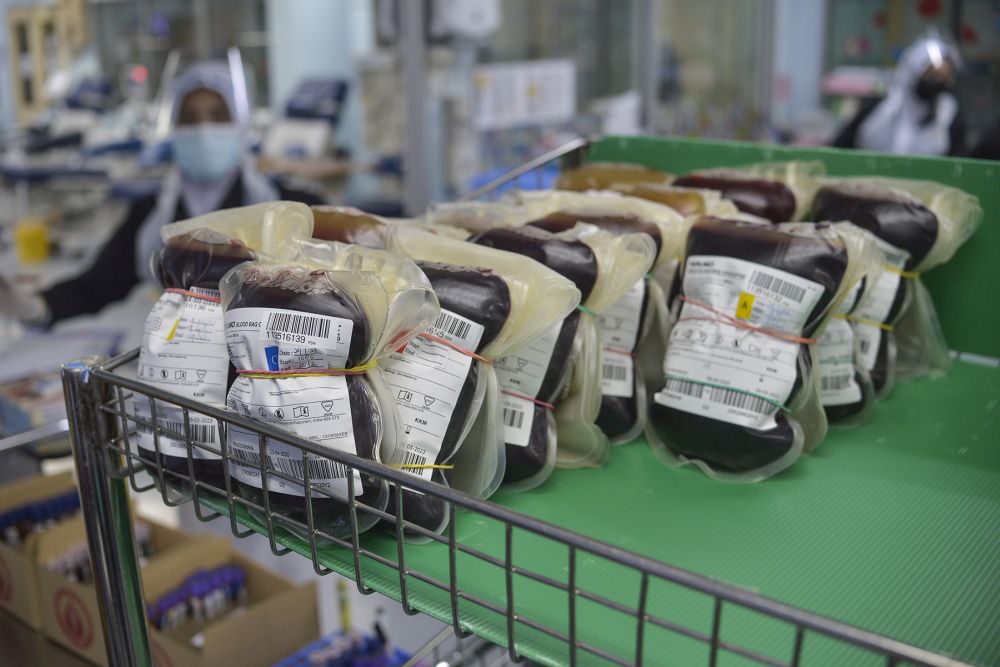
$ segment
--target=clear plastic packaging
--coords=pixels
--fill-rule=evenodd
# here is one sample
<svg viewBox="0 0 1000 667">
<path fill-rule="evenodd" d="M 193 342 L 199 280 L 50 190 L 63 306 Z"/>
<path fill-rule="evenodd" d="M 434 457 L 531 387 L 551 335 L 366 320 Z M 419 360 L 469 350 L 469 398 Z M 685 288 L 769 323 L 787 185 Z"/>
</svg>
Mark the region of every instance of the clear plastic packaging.
<svg viewBox="0 0 1000 667">
<path fill-rule="evenodd" d="M 699 217 L 703 215 L 726 217 L 738 211 L 735 205 L 716 190 L 651 183 L 637 183 L 635 184 L 616 184 L 611 186 L 612 190 L 670 207 L 682 215 Z"/>
<path fill-rule="evenodd" d="M 596 423 L 614 444 L 630 442 L 642 432 L 646 419 L 645 380 L 636 359 L 644 346 L 656 344 L 653 339 L 665 340 L 667 332 L 661 311 L 668 307 L 662 286 L 664 280 L 671 280 L 683 251 L 683 246 L 689 224 L 688 220 L 669 207 L 616 193 L 595 191 L 583 193 L 560 191 L 522 193 L 519 200 L 522 205 L 532 210 L 534 219 L 526 224 L 556 233 L 570 230 L 579 222 L 591 224 L 612 234 L 645 233 L 653 239 L 656 253 L 652 269 L 627 290 L 623 296 L 600 313 L 598 323 L 603 353 L 601 406 Z"/>
<path fill-rule="evenodd" d="M 572 282 L 527 257 L 438 236 L 416 227 L 398 226 L 389 234 L 389 248 L 418 261 L 434 285 L 446 317 L 438 322 L 437 335 L 468 334 L 478 327 L 484 328 L 476 351 L 485 361 L 475 363 L 478 385 L 484 388 L 483 404 L 452 458 L 453 468 L 445 473 L 452 486 L 478 497 L 489 497 L 501 482 L 520 488 L 530 488 L 546 480 L 555 463 L 554 420 L 550 412 L 536 402 L 540 380 L 532 364 L 520 365 L 512 355 L 532 356 L 530 351 L 579 304 L 580 293 Z M 514 436 L 507 438 L 505 425 L 514 429 Z"/>
<path fill-rule="evenodd" d="M 767 219 L 775 223 L 802 220 L 808 211 L 818 184 L 818 179 L 826 172 L 821 162 L 790 161 L 777 163 L 761 163 L 737 167 L 706 170 L 682 176 L 675 180 L 674 185 L 678 186 L 717 190 L 741 211 Z"/>
<path fill-rule="evenodd" d="M 437 316 L 437 303 L 428 281 L 410 260 L 388 253 L 345 245 L 329 259 L 330 268 L 316 268 L 317 263 L 246 263 L 227 274 L 220 285 L 226 324 L 226 338 L 231 360 L 241 374 L 228 393 L 228 408 L 329 447 L 390 465 L 405 459 L 405 440 L 391 391 L 378 364 L 392 351 L 404 346 Z M 301 480 L 307 466 L 312 484 L 325 492 L 312 492 L 315 526 L 341 538 L 351 532 L 346 499 L 352 489 L 360 504 L 383 511 L 389 500 L 389 486 L 378 478 L 344 468 L 330 460 L 302 455 L 299 449 L 268 441 L 266 467 Z M 258 467 L 262 459 L 257 435 L 232 426 L 228 436 L 229 456 L 247 463 L 231 462 L 230 474 L 244 497 L 261 504 L 264 492 Z M 272 509 L 303 522 L 307 519 L 302 485 L 269 475 L 267 489 Z M 359 506 L 357 518 L 359 530 L 367 530 L 380 519 Z"/>
<path fill-rule="evenodd" d="M 717 480 L 757 482 L 790 466 L 804 452 L 812 449 L 826 436 L 826 418 L 819 399 L 819 373 L 813 336 L 821 334 L 828 318 L 862 276 L 872 255 L 861 236 L 830 225 L 765 225 L 704 218 L 693 225 L 688 237 L 680 294 L 673 304 L 676 319 L 663 361 L 664 380 L 653 397 L 646 436 L 655 453 L 671 466 L 694 465 Z"/>
<path fill-rule="evenodd" d="M 891 316 L 881 321 L 895 323 L 893 335 L 861 329 L 871 341 L 868 346 L 878 345 L 879 356 L 886 368 L 893 355 L 893 343 L 899 349 L 895 372 L 901 377 L 915 377 L 926 374 L 942 374 L 950 368 L 951 361 L 930 296 L 919 278 L 919 274 L 949 260 L 975 231 L 982 217 L 982 210 L 976 198 L 957 189 L 926 181 L 878 178 L 826 179 L 814 197 L 813 214 L 816 219 L 848 220 L 869 231 L 879 238 L 888 263 L 886 269 L 891 275 L 884 278 L 883 288 L 894 287 Z M 891 386 L 891 373 L 886 372 L 889 378 L 880 384 Z M 879 378 L 873 371 L 876 386 L 880 385 Z"/>
<path fill-rule="evenodd" d="M 629 163 L 605 162 L 588 162 L 577 167 L 566 170 L 559 177 L 556 182 L 556 187 L 561 190 L 578 191 L 607 189 L 620 184 L 637 184 L 642 183 L 669 184 L 674 176 L 664 171 Z"/>
<path fill-rule="evenodd" d="M 547 402 L 554 403 L 558 440 L 556 464 L 561 467 L 599 466 L 605 462 L 609 451 L 609 440 L 595 423 L 601 408 L 601 375 L 604 355 L 597 328 L 597 316 L 615 303 L 648 272 L 656 254 L 656 244 L 648 233 L 632 233 L 615 236 L 592 225 L 579 223 L 570 229 L 556 234 L 534 227 L 496 227 L 472 238 L 475 243 L 532 257 L 573 281 L 580 290 L 584 308 L 565 319 L 559 332 L 551 333 L 552 351 L 547 356 L 545 383 L 556 392 L 543 398 Z"/>
<path fill-rule="evenodd" d="M 166 225 L 160 229 L 161 239 L 166 243 L 171 237 L 202 228 L 210 229 L 259 251 L 272 259 L 280 259 L 293 255 L 296 251 L 296 244 L 299 239 L 308 238 L 313 234 L 313 217 L 309 207 L 298 202 L 278 201 L 217 211 L 193 218 Z"/>
<path fill-rule="evenodd" d="M 226 349 L 223 316 L 218 289 L 220 280 L 233 267 L 261 256 L 286 253 L 295 239 L 309 235 L 313 225 L 308 207 L 291 202 L 278 202 L 215 212 L 162 227 L 163 244 L 149 259 L 152 274 L 166 290 L 153 307 L 145 323 L 137 373 L 144 382 L 214 407 L 224 407 L 228 387 L 235 378 Z M 164 431 L 159 438 L 160 464 L 186 478 L 189 473 L 184 421 L 180 407 L 160 401 L 155 404 L 156 422 Z M 195 445 L 190 452 L 196 478 L 224 489 L 224 475 L 220 456 Z M 153 456 L 157 446 L 149 422 L 153 422 L 153 407 L 147 397 L 138 394 L 131 405 L 136 415 L 148 423 L 138 423 L 137 444 L 141 455 Z M 218 450 L 220 446 L 216 420 L 191 412 L 188 423 L 192 442 Z"/>
</svg>

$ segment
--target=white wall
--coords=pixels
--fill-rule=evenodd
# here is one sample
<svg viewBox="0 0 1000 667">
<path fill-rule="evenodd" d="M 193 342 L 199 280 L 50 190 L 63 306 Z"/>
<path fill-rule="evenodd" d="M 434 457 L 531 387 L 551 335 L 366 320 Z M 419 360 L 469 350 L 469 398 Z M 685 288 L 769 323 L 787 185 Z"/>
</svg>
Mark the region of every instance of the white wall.
<svg viewBox="0 0 1000 667">
<path fill-rule="evenodd" d="M 773 80 L 772 123 L 780 127 L 786 127 L 807 112 L 819 106 L 822 74 L 827 4 L 825 0 L 775 0 L 773 53 L 774 73 Z"/>
<path fill-rule="evenodd" d="M 361 104 L 354 74 L 353 59 L 356 55 L 371 49 L 373 40 L 372 19 L 372 3 L 353 0 L 267 0 L 267 25 L 269 33 L 268 53 L 270 85 L 270 105 L 277 114 L 282 110 L 295 86 L 306 77 L 319 76 L 348 78 L 351 82 L 347 105 L 337 136 L 338 143 L 355 150 L 361 148 Z"/>
</svg>

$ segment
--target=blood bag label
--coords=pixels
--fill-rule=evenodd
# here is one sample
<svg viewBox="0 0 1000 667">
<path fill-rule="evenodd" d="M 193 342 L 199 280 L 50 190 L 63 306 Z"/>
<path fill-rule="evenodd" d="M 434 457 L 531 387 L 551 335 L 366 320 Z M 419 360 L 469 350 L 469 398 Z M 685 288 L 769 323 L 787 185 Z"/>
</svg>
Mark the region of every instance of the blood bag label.
<svg viewBox="0 0 1000 667">
<path fill-rule="evenodd" d="M 902 285 L 902 277 L 899 272 L 905 267 L 910 257 L 909 253 L 889 244 L 873 235 L 870 235 L 884 255 L 887 269 L 882 271 L 855 313 L 857 317 L 880 323 L 888 323 L 890 313 L 898 292 Z M 855 322 L 854 327 L 859 343 L 859 352 L 862 366 L 869 371 L 874 368 L 883 332 L 880 328 L 865 323 Z"/>
<path fill-rule="evenodd" d="M 453 417 L 461 391 L 468 376 L 473 359 L 468 355 L 440 342 L 418 336 L 410 341 L 402 352 L 392 353 L 382 364 L 386 381 L 391 389 L 404 429 L 406 448 L 404 464 L 418 466 L 434 464 L 441 450 L 445 435 Z M 438 318 L 428 332 L 466 350 L 475 351 L 485 330 L 483 326 L 458 314 L 442 309 Z M 430 480 L 433 468 L 402 468 L 407 472 Z"/>
<path fill-rule="evenodd" d="M 229 361 L 226 349 L 223 310 L 219 303 L 185 295 L 167 292 L 163 294 L 154 305 L 145 322 L 143 339 L 139 358 L 138 375 L 143 381 L 179 395 L 215 406 L 222 406 L 225 400 Z M 191 290 L 217 297 L 218 292 L 195 289 Z"/>
<path fill-rule="evenodd" d="M 495 365 L 498 381 L 502 392 L 506 390 L 502 395 L 502 402 L 505 442 L 518 446 L 528 446 L 534 415 L 533 402 L 513 395 L 514 394 L 532 399 L 537 398 L 564 321 L 559 321 L 530 343 L 513 354 L 497 360 Z"/>
<path fill-rule="evenodd" d="M 631 398 L 634 393 L 634 360 L 632 356 L 616 350 L 604 349 L 603 354 L 603 359 L 601 379 L 602 395 L 617 397 Z"/>
<path fill-rule="evenodd" d="M 228 392 L 228 407 L 233 411 L 288 431 L 297 436 L 315 441 L 328 449 L 357 454 L 346 376 L 317 376 L 278 379 L 238 378 Z M 309 455 L 304 463 L 302 450 L 268 438 L 265 464 L 266 468 L 302 480 L 307 466 L 311 483 L 345 500 L 348 496 L 348 467 L 332 460 Z M 241 482 L 261 489 L 259 437 L 255 434 L 232 424 L 229 431 L 230 474 Z M 268 475 L 268 491 L 304 497 L 303 485 Z M 363 492 L 359 471 L 353 470 L 355 496 Z"/>
<path fill-rule="evenodd" d="M 744 293 L 754 295 L 752 311 L 744 321 L 753 326 L 798 337 L 824 291 L 821 285 L 787 272 L 743 260 L 728 257 L 695 255 L 687 259 L 683 280 L 685 300 L 669 339 L 664 364 L 668 382 L 653 398 L 659 404 L 714 419 L 757 429 L 774 428 L 776 411 L 787 402 L 796 379 L 799 344 L 768 334 L 732 324 Z"/>
<path fill-rule="evenodd" d="M 871 371 L 875 367 L 878 355 L 878 351 L 882 342 L 882 338 L 885 333 L 882 329 L 871 324 L 860 322 L 852 323 L 853 332 L 857 340 L 858 357 L 860 365 L 866 370 Z"/>
<path fill-rule="evenodd" d="M 847 321 L 839 318 L 832 318 L 817 345 L 820 368 L 820 395 L 822 404 L 832 406 L 857 403 L 862 399 L 861 389 L 855 378 L 855 341 L 853 329 Z"/>
<path fill-rule="evenodd" d="M 643 301 L 646 288 L 646 279 L 640 279 L 614 304 L 599 315 L 597 319 L 598 326 L 604 348 L 601 384 L 603 395 L 631 398 L 634 392 L 633 373 L 633 360 L 630 353 L 634 351 L 638 341 Z"/>
<path fill-rule="evenodd" d="M 191 454 L 193 459 L 214 460 L 221 459 L 220 455 L 197 446 L 202 443 L 219 452 L 218 424 L 214 418 L 188 410 L 188 430 L 185 430 L 183 410 L 178 406 L 162 401 L 156 401 L 156 424 L 159 428 L 159 450 L 161 455 L 187 458 L 186 434 L 189 434 L 192 443 Z M 137 393 L 132 401 L 133 413 L 136 418 L 136 434 L 139 448 L 152 452 L 156 451 L 156 441 L 154 437 L 153 421 L 149 398 Z"/>
<path fill-rule="evenodd" d="M 157 300 L 146 319 L 137 372 L 139 379 L 178 395 L 218 407 L 224 405 L 229 364 L 225 343 L 224 318 L 221 304 L 213 301 L 167 291 Z M 206 444 L 218 450 L 217 423 L 213 418 L 190 411 L 188 421 L 189 430 L 185 432 L 183 412 L 181 407 L 159 400 L 156 405 L 160 453 L 167 456 L 187 457 L 185 434 L 189 433 L 192 443 Z M 141 449 L 155 451 L 156 446 L 149 397 L 137 394 L 132 402 L 133 413 L 136 417 L 136 440 Z M 193 445 L 191 457 L 199 459 L 220 459 L 218 455 Z M 207 289 L 192 288 L 192 292 L 217 298 L 219 292 Z"/>
<path fill-rule="evenodd" d="M 232 362 L 238 368 L 246 370 L 296 370 L 344 368 L 348 358 L 354 323 L 347 319 L 290 310 L 254 307 L 233 309 L 225 312 L 225 339 Z"/>
</svg>

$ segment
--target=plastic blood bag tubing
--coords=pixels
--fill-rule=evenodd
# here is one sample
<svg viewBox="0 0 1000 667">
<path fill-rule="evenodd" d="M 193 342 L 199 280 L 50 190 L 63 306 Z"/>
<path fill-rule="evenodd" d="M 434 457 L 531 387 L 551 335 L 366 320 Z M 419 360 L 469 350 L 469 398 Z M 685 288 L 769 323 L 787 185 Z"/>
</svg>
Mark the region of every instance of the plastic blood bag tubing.
<svg viewBox="0 0 1000 667">
<path fill-rule="evenodd" d="M 443 353 L 441 338 L 463 337 L 469 345 L 478 337 L 474 367 L 477 380 L 484 390 L 479 416 L 459 444 L 444 475 L 451 486 L 479 497 L 488 497 L 510 473 L 512 466 L 523 475 L 517 479 L 524 486 L 534 486 L 547 478 L 555 463 L 554 417 L 531 395 L 532 387 L 526 386 L 539 373 L 504 361 L 536 344 L 579 304 L 580 293 L 572 282 L 537 262 L 523 256 L 437 236 L 415 228 L 398 227 L 391 233 L 391 249 L 417 259 L 433 284 L 442 306 L 442 318 L 428 331 L 436 348 L 419 349 L 415 362 L 425 363 Z M 535 441 L 524 440 L 523 455 L 504 444 L 512 420 L 528 434 L 537 434 Z M 505 388 L 497 381 L 510 371 L 520 376 L 516 388 Z M 526 410 L 512 410 L 512 401 Z M 493 459 L 499 460 L 497 467 L 487 465 Z M 407 370 L 400 366 L 400 376 Z"/>
<path fill-rule="evenodd" d="M 862 354 L 880 397 L 891 389 L 894 376 L 911 377 L 949 370 L 951 362 L 932 301 L 920 278 L 920 273 L 948 261 L 974 232 L 983 216 L 977 199 L 959 190 L 931 182 L 876 178 L 827 179 L 816 193 L 813 205 L 813 217 L 819 220 L 847 220 L 868 231 L 876 237 L 885 257 L 884 271 L 873 291 L 873 296 L 858 315 L 867 321 L 855 321 L 853 325 L 860 342 Z"/>
<path fill-rule="evenodd" d="M 228 392 L 228 408 L 329 448 L 387 464 L 402 458 L 403 440 L 395 407 L 378 364 L 390 351 L 404 345 L 438 315 L 437 304 L 427 280 L 409 260 L 383 253 L 378 272 L 365 265 L 357 254 L 347 258 L 342 269 L 330 270 L 295 264 L 245 264 L 227 275 L 220 286 L 225 312 L 228 352 L 240 375 Z M 304 476 L 308 472 L 313 515 L 316 527 L 340 538 L 350 533 L 348 498 L 352 492 L 357 503 L 358 530 L 368 530 L 379 518 L 364 508 L 384 509 L 388 500 L 388 485 L 382 480 L 326 458 L 306 455 L 300 449 L 269 439 L 263 452 L 257 435 L 232 425 L 229 431 L 230 473 L 243 497 L 262 505 L 266 491 L 271 509 L 306 523 Z"/>
<path fill-rule="evenodd" d="M 601 373 L 604 358 L 597 317 L 616 302 L 648 272 L 656 253 L 655 241 L 648 233 L 613 235 L 592 225 L 578 224 L 569 230 L 554 234 L 535 227 L 496 228 L 475 236 L 475 243 L 528 256 L 551 268 L 574 282 L 581 292 L 582 308 L 566 317 L 558 330 L 554 327 L 531 347 L 499 364 L 501 385 L 508 389 L 507 419 L 508 457 L 507 481 L 513 483 L 532 478 L 542 432 L 527 431 L 516 415 L 533 408 L 522 396 L 534 399 L 534 413 L 548 404 L 554 405 L 558 437 L 556 464 L 563 467 L 600 466 L 607 458 L 609 439 L 596 425 L 601 406 Z"/>
<path fill-rule="evenodd" d="M 725 198 L 733 202 L 739 210 L 778 223 L 802 219 L 807 212 L 817 185 L 816 179 L 823 174 L 823 165 L 817 162 L 789 162 L 785 163 L 764 163 L 729 169 L 714 169 L 697 172 L 678 178 L 673 184 L 682 187 L 716 190 Z"/>
<path fill-rule="evenodd" d="M 277 202 L 216 212 L 162 227 L 163 245 L 150 257 L 151 272 L 166 290 L 153 307 L 146 320 L 137 373 L 144 382 L 214 407 L 223 407 L 228 387 L 233 375 L 226 351 L 223 316 L 218 289 L 220 280 L 231 268 L 265 254 L 281 253 L 293 239 L 310 235 L 312 219 L 307 206 L 287 202 Z M 155 438 L 152 426 L 154 408 L 147 397 L 137 393 L 132 403 L 137 420 L 137 443 L 140 455 L 156 462 L 157 443 L 163 467 L 187 478 L 189 474 L 186 435 L 190 434 L 192 466 L 197 479 L 225 489 L 216 419 L 190 411 L 187 432 L 181 407 L 160 401 L 154 404 L 159 435 Z M 166 475 L 166 482 L 178 482 L 177 476 Z"/>
<path fill-rule="evenodd" d="M 579 222 L 590 224 L 613 234 L 645 233 L 654 241 L 656 252 L 652 271 L 636 281 L 626 293 L 598 315 L 598 326 L 603 348 L 603 364 L 601 370 L 601 405 L 596 424 L 615 443 L 629 442 L 641 433 L 646 421 L 646 405 L 645 382 L 636 358 L 645 347 L 662 346 L 666 336 L 666 299 L 661 283 L 672 281 L 689 223 L 673 209 L 647 201 L 606 192 L 575 193 L 567 192 L 530 192 L 521 194 L 521 204 L 535 210 L 539 217 L 527 224 L 554 232 L 571 230 Z"/>
<path fill-rule="evenodd" d="M 680 290 L 673 307 L 677 314 L 663 363 L 664 380 L 653 398 L 646 433 L 654 452 L 670 465 L 695 465 L 714 478 L 732 481 L 758 481 L 789 467 L 802 453 L 818 444 L 826 433 L 826 418 L 819 401 L 815 336 L 861 276 L 871 254 L 859 235 L 827 225 L 770 226 L 705 218 L 695 223 L 689 234 Z"/>
</svg>

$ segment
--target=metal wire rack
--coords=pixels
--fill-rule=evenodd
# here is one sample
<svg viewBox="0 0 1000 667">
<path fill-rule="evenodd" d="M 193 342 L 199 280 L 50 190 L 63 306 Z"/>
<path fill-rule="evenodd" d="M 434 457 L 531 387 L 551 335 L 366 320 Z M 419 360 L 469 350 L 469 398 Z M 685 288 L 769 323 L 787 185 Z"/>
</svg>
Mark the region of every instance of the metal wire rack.
<svg viewBox="0 0 1000 667">
<path fill-rule="evenodd" d="M 668 633 L 703 645 L 707 664 L 715 666 L 725 654 L 776 667 L 805 665 L 803 645 L 814 637 L 854 648 L 874 664 L 960 665 L 958 661 L 778 602 L 747 591 L 604 543 L 363 458 L 332 450 L 244 416 L 173 395 L 136 379 L 137 349 L 110 360 L 90 359 L 67 365 L 63 371 L 64 388 L 110 663 L 116 665 L 152 665 L 125 484 L 137 492 L 157 489 L 168 506 L 191 501 L 200 520 L 227 520 L 235 536 L 265 533 L 276 556 L 296 551 L 311 560 L 317 575 L 338 571 L 353 577 L 360 592 L 386 591 L 386 571 L 394 578 L 392 591 L 406 612 L 429 611 L 447 620 L 458 637 L 474 632 L 504 646 L 510 660 L 532 659 L 552 663 L 638 665 L 659 663 L 663 657 L 646 654 L 652 633 Z M 406 518 L 401 492 L 393 509 L 365 505 L 354 494 L 354 471 L 443 502 L 451 527 L 441 536 Z M 266 464 L 269 443 L 282 443 L 303 452 L 303 458 L 331 461 L 347 470 L 348 498 L 339 498 L 310 480 L 310 466 L 303 466 L 303 477 L 290 476 Z M 784 627 L 790 640 L 782 656 L 769 654 L 731 638 L 724 628 L 736 609 L 757 613 Z M 272 506 L 267 493 L 257 502 L 242 495 L 230 472 L 231 465 L 255 466 L 265 488 L 272 477 L 303 486 L 302 513 L 283 512 Z M 658 611 L 656 586 L 666 583 L 705 598 L 711 611 L 707 629 L 684 624 Z M 638 591 L 631 600 L 598 592 L 580 578 L 581 563 L 595 558 L 635 574 Z M 610 643 L 580 627 L 583 606 L 608 609 L 630 621 L 630 635 Z M 515 536 L 527 535 L 567 554 L 559 574 L 515 559 Z M 496 554 L 462 537 L 461 526 L 485 520 L 498 526 L 502 546 Z M 316 501 L 333 497 L 345 504 L 348 530 L 334 533 L 320 527 Z M 259 455 L 255 464 L 233 455 L 226 438 L 234 426 L 257 434 Z M 197 477 L 194 462 L 197 449 L 221 456 L 224 484 L 218 487 Z M 515 597 L 526 582 L 558 595 L 560 605 L 536 608 Z M 186 444 L 187 471 L 165 467 L 160 440 L 166 437 Z M 196 414 L 215 420 L 218 447 L 192 440 L 191 416 Z M 517 170 L 506 182 L 556 159 L 586 151 L 587 141 L 579 140 Z M 376 517 L 392 528 L 378 539 L 392 541 L 392 549 L 377 548 L 360 528 L 362 516 Z M 471 560 L 502 572 L 502 589 L 486 591 L 476 569 L 458 565 Z M 447 555 L 440 567 L 423 569 L 413 558 L 414 550 L 440 548 Z M 156 412 L 167 404 L 182 411 L 182 430 L 168 429 Z M 135 436 L 140 427 L 153 435 L 154 451 L 138 449 Z M 139 395 L 150 403 L 150 418 L 136 416 L 129 405 Z M 493 634 L 483 630 L 483 614 L 503 619 Z M 561 649 L 543 654 L 533 650 L 540 644 Z M 414 535 L 431 544 L 406 543 Z M 424 598 L 436 598 L 437 606 L 422 604 Z M 499 185 L 492 183 L 476 197 Z"/>
</svg>

